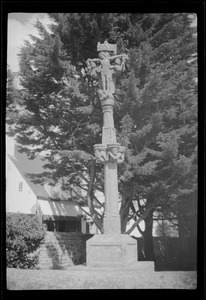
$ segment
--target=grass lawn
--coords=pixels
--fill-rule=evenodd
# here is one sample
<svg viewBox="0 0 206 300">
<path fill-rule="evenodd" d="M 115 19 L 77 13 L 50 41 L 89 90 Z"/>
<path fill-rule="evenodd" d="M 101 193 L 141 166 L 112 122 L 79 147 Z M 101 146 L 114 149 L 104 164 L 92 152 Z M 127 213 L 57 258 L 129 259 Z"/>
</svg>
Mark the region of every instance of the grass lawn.
<svg viewBox="0 0 206 300">
<path fill-rule="evenodd" d="M 195 271 L 189 271 L 157 272 L 146 269 L 144 271 L 144 265 L 140 263 L 140 268 L 136 267 L 132 269 L 101 269 L 89 268 L 82 265 L 72 267 L 66 270 L 26 270 L 10 268 L 7 269 L 7 288 L 10 290 L 32 290 L 65 289 L 168 289 L 196 289 L 197 276 Z"/>
</svg>

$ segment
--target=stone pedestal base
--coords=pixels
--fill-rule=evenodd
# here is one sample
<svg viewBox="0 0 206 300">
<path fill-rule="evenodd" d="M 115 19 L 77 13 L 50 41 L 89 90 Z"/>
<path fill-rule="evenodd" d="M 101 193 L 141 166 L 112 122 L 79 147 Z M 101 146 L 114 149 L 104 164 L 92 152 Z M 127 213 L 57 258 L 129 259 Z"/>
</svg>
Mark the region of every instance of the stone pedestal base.
<svg viewBox="0 0 206 300">
<path fill-rule="evenodd" d="M 87 258 L 87 266 L 90 267 L 127 267 L 131 267 L 137 264 L 137 241 L 126 234 L 105 234 L 101 235 L 96 235 L 89 239 L 86 244 Z"/>
</svg>

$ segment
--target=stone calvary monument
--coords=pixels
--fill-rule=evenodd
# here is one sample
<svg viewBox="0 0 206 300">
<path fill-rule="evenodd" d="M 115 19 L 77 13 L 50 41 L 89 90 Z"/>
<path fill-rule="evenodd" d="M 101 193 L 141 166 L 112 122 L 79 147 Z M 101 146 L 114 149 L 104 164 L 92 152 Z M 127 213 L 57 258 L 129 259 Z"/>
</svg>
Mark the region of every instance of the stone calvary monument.
<svg viewBox="0 0 206 300">
<path fill-rule="evenodd" d="M 127 234 L 121 234 L 120 227 L 119 204 L 117 169 L 117 164 L 124 162 L 125 148 L 117 143 L 113 115 L 115 84 L 115 78 L 117 73 L 123 71 L 125 68 L 125 62 L 129 57 L 125 54 L 117 55 L 117 48 L 116 44 L 109 44 L 106 40 L 103 44 L 99 43 L 97 45 L 97 50 L 99 53 L 99 58 L 89 59 L 87 61 L 88 74 L 98 79 L 100 84 L 100 88 L 98 92 L 103 112 L 102 143 L 94 145 L 94 150 L 96 159 L 104 164 L 104 184 L 105 204 L 104 227 L 104 234 L 95 235 L 87 241 L 86 249 L 87 251 L 87 266 L 96 267 L 128 267 L 137 263 L 137 242 Z"/>
</svg>

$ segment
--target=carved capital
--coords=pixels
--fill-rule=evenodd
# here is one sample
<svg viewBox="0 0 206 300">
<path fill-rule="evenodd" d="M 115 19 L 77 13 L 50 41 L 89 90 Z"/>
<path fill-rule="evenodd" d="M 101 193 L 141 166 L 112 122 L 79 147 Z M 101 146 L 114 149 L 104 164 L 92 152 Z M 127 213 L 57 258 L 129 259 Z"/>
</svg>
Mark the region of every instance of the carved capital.
<svg viewBox="0 0 206 300">
<path fill-rule="evenodd" d="M 95 144 L 94 146 L 94 150 L 95 156 L 98 161 L 103 162 L 107 161 L 106 145 L 100 144 Z"/>
<path fill-rule="evenodd" d="M 110 161 L 117 161 L 118 159 L 118 152 L 119 144 L 117 143 L 113 143 L 115 144 L 108 144 L 107 146 L 107 150 L 108 156 Z"/>
<path fill-rule="evenodd" d="M 107 152 L 110 160 L 112 161 L 116 161 L 118 163 L 122 163 L 124 161 L 125 151 L 125 147 L 121 146 L 117 143 L 115 144 L 108 144 L 107 147 Z"/>
<path fill-rule="evenodd" d="M 125 155 L 125 147 L 123 146 L 119 146 L 118 153 L 119 153 L 119 157 L 117 163 L 122 163 L 124 161 Z"/>
<path fill-rule="evenodd" d="M 104 98 L 101 102 L 102 107 L 107 106 L 114 106 L 114 98 L 112 97 L 106 97 L 108 98 Z"/>
<path fill-rule="evenodd" d="M 105 102 L 109 100 L 113 100 L 114 103 L 114 98 L 113 93 L 107 90 L 105 90 L 99 89 L 98 92 L 99 97 L 102 105 L 104 105 Z"/>
<path fill-rule="evenodd" d="M 104 163 L 105 162 L 111 161 L 112 162 L 122 163 L 124 161 L 125 151 L 125 147 L 121 146 L 117 143 L 113 143 L 115 144 L 108 144 L 107 146 L 102 144 L 98 144 L 94 145 L 94 150 L 97 160 Z"/>
</svg>

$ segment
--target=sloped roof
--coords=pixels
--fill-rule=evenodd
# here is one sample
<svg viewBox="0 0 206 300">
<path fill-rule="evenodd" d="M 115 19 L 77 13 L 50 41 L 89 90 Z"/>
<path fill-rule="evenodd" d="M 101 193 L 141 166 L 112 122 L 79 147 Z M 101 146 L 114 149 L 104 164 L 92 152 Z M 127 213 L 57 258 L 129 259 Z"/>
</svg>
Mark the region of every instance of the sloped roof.
<svg viewBox="0 0 206 300">
<path fill-rule="evenodd" d="M 76 206 L 72 203 L 68 201 L 58 201 L 42 200 L 38 199 L 39 208 L 42 215 L 51 216 L 65 217 L 69 216 L 76 217 L 80 216 L 82 213 L 82 211 Z"/>
<path fill-rule="evenodd" d="M 26 181 L 27 183 L 35 194 L 37 196 L 48 198 L 50 198 L 50 195 L 41 184 L 36 183 L 32 182 L 30 178 L 29 179 L 28 174 L 39 174 L 45 171 L 43 167 L 44 163 L 45 164 L 39 156 L 32 160 L 28 159 L 25 153 L 21 154 L 19 152 L 18 158 L 16 158 L 8 154 L 9 157 L 16 167 Z"/>
<path fill-rule="evenodd" d="M 34 193 L 37 198 L 38 207 L 38 211 L 42 216 L 51 218 L 52 217 L 64 218 L 72 217 L 76 218 L 80 216 L 82 212 L 73 202 L 64 200 L 67 198 L 63 197 L 62 191 L 60 194 L 63 201 L 51 201 L 54 200 L 51 196 L 44 187 L 44 186 L 38 183 L 32 181 L 28 174 L 40 174 L 45 171 L 49 172 L 50 170 L 46 169 L 43 167 L 46 162 L 47 161 L 43 161 L 39 155 L 34 159 L 29 159 L 25 153 L 19 153 L 15 148 L 15 157 L 9 154 L 7 155 L 11 160 L 20 173 Z"/>
<path fill-rule="evenodd" d="M 63 191 L 59 186 L 57 189 L 58 191 L 56 196 L 54 196 L 52 192 L 52 187 L 51 189 L 51 193 L 50 190 L 45 188 L 44 185 L 36 182 L 33 182 L 30 175 L 36 175 L 40 174 L 44 172 L 51 172 L 51 170 L 43 167 L 43 166 L 49 162 L 46 160 L 43 161 L 40 155 L 38 155 L 33 159 L 29 159 L 26 154 L 27 153 L 20 153 L 18 150 L 17 145 L 15 145 L 15 150 L 14 152 L 15 156 L 8 154 L 8 156 L 14 164 L 23 177 L 38 199 L 40 199 L 49 200 L 47 199 L 56 200 L 53 198 L 57 198 L 66 201 L 72 201 L 70 193 L 67 191 Z"/>
<path fill-rule="evenodd" d="M 54 200 L 50 192 L 49 194 L 49 190 L 47 191 L 44 186 L 39 183 L 33 182 L 30 177 L 29 174 L 33 174 L 35 175 L 40 174 L 43 172 L 51 172 L 50 170 L 43 167 L 49 161 L 45 160 L 43 161 L 40 155 L 38 155 L 33 159 L 29 159 L 26 154 L 27 153 L 19 153 L 18 149 L 16 144 L 14 153 L 15 157 L 9 154 L 8 155 L 11 160 L 14 164 L 23 177 L 38 199 L 47 200 Z M 60 199 L 64 201 L 68 201 L 68 200 L 72 201 L 71 198 L 70 193 L 67 192 L 69 191 L 64 191 L 60 189 L 58 194 Z M 94 201 L 94 206 L 95 208 L 99 208 L 99 204 Z M 85 203 L 84 207 L 87 206 Z"/>
</svg>

